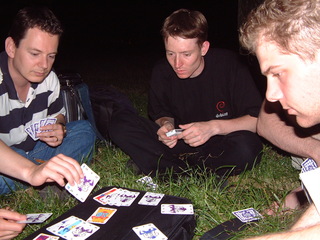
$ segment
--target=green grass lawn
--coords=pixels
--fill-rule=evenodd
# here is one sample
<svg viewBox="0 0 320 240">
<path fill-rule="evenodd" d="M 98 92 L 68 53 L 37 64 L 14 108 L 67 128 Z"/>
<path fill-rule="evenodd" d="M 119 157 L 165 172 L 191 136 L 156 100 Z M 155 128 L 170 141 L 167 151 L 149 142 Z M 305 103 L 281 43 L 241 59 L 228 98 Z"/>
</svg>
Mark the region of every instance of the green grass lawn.
<svg viewBox="0 0 320 240">
<path fill-rule="evenodd" d="M 270 206 L 272 202 L 277 201 L 281 203 L 288 192 L 299 186 L 298 171 L 291 166 L 291 161 L 288 156 L 281 154 L 270 146 L 266 144 L 264 148 L 261 162 L 252 169 L 238 176 L 229 178 L 229 185 L 224 189 L 220 188 L 221 182 L 217 181 L 214 175 L 197 169 L 190 170 L 186 176 L 181 176 L 174 180 L 167 178 L 169 180 L 153 179 L 159 186 L 156 192 L 188 198 L 193 202 L 197 221 L 194 239 L 198 239 L 202 234 L 221 223 L 234 217 L 232 211 L 253 207 L 261 213 Z M 111 84 L 124 91 L 130 98 L 141 115 L 146 115 L 146 80 L 150 75 L 150 68 L 154 63 L 142 54 L 139 59 L 129 56 L 121 62 L 115 61 L 112 56 L 99 64 L 92 66 L 78 64 L 75 69 L 81 69 L 80 73 L 89 84 L 100 82 Z M 126 163 L 129 157 L 116 147 L 97 144 L 93 163 L 91 167 L 101 178 L 94 192 L 104 187 L 113 185 L 147 191 L 146 187 L 136 182 L 137 179 L 143 177 L 134 175 L 131 170 L 126 168 Z M 17 211 L 22 213 L 53 212 L 52 220 L 76 205 L 78 201 L 72 197 L 62 200 L 53 195 L 45 199 L 40 198 L 38 191 L 31 189 L 16 192 L 10 195 L 0 197 L 0 207 L 10 207 Z M 296 212 L 292 214 L 265 217 L 260 221 L 251 225 L 237 235 L 235 239 L 288 229 L 301 212 Z M 17 238 L 21 240 L 47 223 L 38 225 L 27 225 L 24 232 Z M 88 62 L 93 61 L 89 56 L 85 56 Z M 64 64 L 69 66 L 70 62 Z"/>
</svg>

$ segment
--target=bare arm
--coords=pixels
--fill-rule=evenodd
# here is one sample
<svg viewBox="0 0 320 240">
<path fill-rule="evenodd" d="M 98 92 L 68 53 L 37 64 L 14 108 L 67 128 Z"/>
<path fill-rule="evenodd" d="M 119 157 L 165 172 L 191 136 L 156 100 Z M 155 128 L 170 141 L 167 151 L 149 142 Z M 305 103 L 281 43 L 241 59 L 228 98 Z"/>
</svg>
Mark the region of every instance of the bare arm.
<svg viewBox="0 0 320 240">
<path fill-rule="evenodd" d="M 310 157 L 317 161 L 318 165 L 320 165 L 320 142 L 317 138 L 319 137 L 320 130 L 316 129 L 320 126 L 317 126 L 311 129 L 304 129 L 300 127 L 295 124 L 295 119 L 288 115 L 284 111 L 281 106 L 279 102 L 273 103 L 269 102 L 265 100 L 262 106 L 259 116 L 257 126 L 257 130 L 258 134 L 276 146 L 292 154 L 304 157 Z"/>
<path fill-rule="evenodd" d="M 80 178 L 83 178 L 83 173 L 79 164 L 77 161 L 64 155 L 60 154 L 54 157 L 48 161 L 40 165 L 36 165 L 29 160 L 20 155 L 7 146 L 7 145 L 0 140 L 0 171 L 5 174 L 29 183 L 30 184 L 35 186 L 39 186 L 46 182 L 51 182 L 55 181 L 64 187 L 64 178 L 73 185 L 75 181 L 76 182 L 80 183 Z"/>
<path fill-rule="evenodd" d="M 221 120 L 213 120 L 205 122 L 197 122 L 188 124 L 180 125 L 181 129 L 185 129 L 183 133 L 177 136 L 180 139 L 184 139 L 185 142 L 191 146 L 195 147 L 204 144 L 209 139 L 213 136 L 218 135 L 225 135 L 236 131 L 245 130 L 253 132 L 257 132 L 256 131 L 257 118 L 247 115 L 235 119 Z"/>
<path fill-rule="evenodd" d="M 311 205 L 307 210 L 297 222 L 291 229 L 285 232 L 264 235 L 262 236 L 251 238 L 245 239 L 248 240 L 276 240 L 280 239 L 287 240 L 298 240 L 303 239 L 314 240 L 319 239 L 320 233 L 320 217 L 314 205 Z"/>
</svg>

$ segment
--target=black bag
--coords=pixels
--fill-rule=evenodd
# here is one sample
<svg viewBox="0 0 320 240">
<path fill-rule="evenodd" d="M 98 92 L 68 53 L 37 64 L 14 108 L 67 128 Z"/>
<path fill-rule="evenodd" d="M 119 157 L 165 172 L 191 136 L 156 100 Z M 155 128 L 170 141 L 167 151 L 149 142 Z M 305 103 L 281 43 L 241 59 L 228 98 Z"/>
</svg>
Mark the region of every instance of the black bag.
<svg viewBox="0 0 320 240">
<path fill-rule="evenodd" d="M 131 206 L 127 207 L 122 206 L 122 207 L 103 205 L 93 199 L 93 197 L 114 187 L 106 187 L 101 189 L 88 198 L 84 203 L 81 203 L 55 219 L 47 225 L 25 238 L 26 240 L 30 240 L 34 238 L 40 233 L 53 234 L 47 231 L 46 228 L 56 223 L 65 219 L 70 216 L 75 216 L 85 220 L 99 207 L 108 207 L 117 209 L 116 213 L 104 224 L 99 224 L 100 229 L 88 238 L 88 240 L 95 240 L 99 239 L 104 240 L 138 240 L 140 239 L 132 229 L 133 227 L 142 225 L 152 223 L 170 240 L 191 240 L 194 235 L 194 231 L 196 224 L 195 215 L 183 215 L 161 214 L 161 204 L 165 203 L 182 204 L 189 204 L 192 202 L 187 199 L 169 195 L 165 195 L 161 201 L 157 206 L 151 206 L 139 205 L 138 203 L 146 191 L 141 191 L 130 189 L 129 190 L 141 192 L 140 193 Z"/>
<path fill-rule="evenodd" d="M 96 85 L 96 86 L 89 88 L 91 106 L 95 121 L 96 128 L 102 136 L 103 139 L 107 140 L 111 145 L 111 141 L 109 135 L 109 124 L 111 120 L 112 115 L 115 110 L 120 108 L 124 108 L 132 112 L 136 112 L 135 108 L 134 108 L 132 103 L 126 95 L 122 93 L 114 87 L 110 85 Z"/>
</svg>

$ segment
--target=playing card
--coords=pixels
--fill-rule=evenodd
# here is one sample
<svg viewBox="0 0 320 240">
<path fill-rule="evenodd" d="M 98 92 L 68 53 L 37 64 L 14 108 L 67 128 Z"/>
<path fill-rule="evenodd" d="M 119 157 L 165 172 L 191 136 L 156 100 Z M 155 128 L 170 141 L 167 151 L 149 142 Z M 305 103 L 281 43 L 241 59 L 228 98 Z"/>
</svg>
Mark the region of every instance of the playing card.
<svg viewBox="0 0 320 240">
<path fill-rule="evenodd" d="M 52 233 L 56 235 L 58 235 L 57 233 L 71 225 L 71 224 L 80 220 L 81 220 L 80 218 L 73 216 L 71 216 L 53 225 L 46 228 L 46 230 L 47 230 Z"/>
<path fill-rule="evenodd" d="M 302 161 L 301 168 L 301 172 L 305 172 L 314 170 L 318 167 L 316 163 L 313 159 L 309 158 L 307 158 L 303 163 Z"/>
<path fill-rule="evenodd" d="M 119 189 L 115 188 L 113 188 L 109 190 L 94 197 L 93 199 L 104 205 L 108 204 L 110 199 L 111 197 L 112 199 L 112 194 L 116 192 Z"/>
<path fill-rule="evenodd" d="M 47 230 L 54 234 L 66 239 L 71 240 L 83 240 L 89 237 L 90 236 L 99 229 L 99 227 L 94 225 L 79 218 L 74 216 L 70 216 L 70 217 L 54 225 L 47 228 Z"/>
<path fill-rule="evenodd" d="M 136 182 L 141 183 L 145 185 L 149 188 L 155 191 L 158 187 L 158 185 L 154 183 L 151 177 L 149 176 L 145 176 L 141 178 L 136 181 Z"/>
<path fill-rule="evenodd" d="M 73 196 L 74 196 L 83 203 L 87 198 L 99 180 L 101 178 L 93 171 L 92 171 L 85 163 L 81 165 L 84 174 L 84 178 L 82 179 L 80 184 L 76 184 L 72 187 L 68 182 L 65 187 Z"/>
<path fill-rule="evenodd" d="M 25 221 L 18 221 L 18 223 L 29 223 L 27 224 L 41 223 L 48 219 L 52 214 L 53 213 L 33 213 L 29 214 L 26 214 L 27 218 Z"/>
<path fill-rule="evenodd" d="M 117 210 L 117 209 L 108 208 L 100 207 L 86 220 L 91 223 L 98 224 L 104 224 L 114 215 Z"/>
<path fill-rule="evenodd" d="M 149 239 L 158 240 L 167 240 L 168 238 L 153 224 L 151 223 L 143 225 L 139 226 L 137 226 L 132 228 L 134 232 L 138 235 L 141 240 L 151 240 Z"/>
<path fill-rule="evenodd" d="M 34 240 L 58 240 L 59 238 L 59 237 L 46 234 L 42 233 L 38 235 L 38 236 L 33 239 Z"/>
<path fill-rule="evenodd" d="M 231 212 L 239 219 L 239 220 L 245 223 L 248 222 L 261 219 L 262 217 L 262 216 L 258 211 L 253 208 L 247 208 L 249 209 L 245 209 Z"/>
<path fill-rule="evenodd" d="M 150 192 L 146 192 L 139 202 L 137 203 L 140 205 L 146 205 L 153 206 L 157 206 L 161 200 L 164 196 L 164 194 Z"/>
<path fill-rule="evenodd" d="M 50 118 L 45 118 L 38 121 L 32 124 L 25 128 L 25 130 L 31 138 L 35 141 L 39 139 L 37 136 L 38 133 L 43 132 L 40 129 L 40 127 L 47 125 L 53 124 L 56 123 L 57 119 L 56 118 L 48 117 Z"/>
<path fill-rule="evenodd" d="M 194 214 L 193 205 L 191 204 L 162 204 L 161 207 L 161 214 L 169 214 L 186 215 L 190 215 Z"/>
<path fill-rule="evenodd" d="M 313 169 L 315 170 L 305 172 L 301 172 L 299 176 L 312 201 L 316 207 L 316 208 L 319 214 L 320 212 L 320 201 L 319 186 L 318 186 L 320 179 L 320 168 Z"/>
<path fill-rule="evenodd" d="M 183 132 L 183 129 L 174 129 L 166 133 L 167 138 L 168 137 L 175 136 Z"/>
</svg>

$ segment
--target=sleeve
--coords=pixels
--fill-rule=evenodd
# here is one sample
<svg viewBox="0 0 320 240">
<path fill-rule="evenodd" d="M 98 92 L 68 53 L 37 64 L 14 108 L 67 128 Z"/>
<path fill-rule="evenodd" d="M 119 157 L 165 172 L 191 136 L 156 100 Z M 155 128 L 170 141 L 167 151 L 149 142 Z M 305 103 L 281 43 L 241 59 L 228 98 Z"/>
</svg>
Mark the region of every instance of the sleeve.
<svg viewBox="0 0 320 240">
<path fill-rule="evenodd" d="M 62 95 L 60 89 L 60 83 L 58 78 L 56 74 L 52 71 L 47 78 L 49 87 L 50 90 L 51 88 L 51 94 L 49 95 L 48 104 L 48 117 L 54 117 L 60 114 L 65 115 L 65 108 L 64 108 Z"/>
<path fill-rule="evenodd" d="M 240 117 L 245 115 L 249 115 L 254 117 L 258 117 L 260 109 L 262 102 L 262 98 L 260 93 L 257 88 L 256 84 L 252 77 L 247 65 L 245 64 L 244 59 L 238 57 L 235 66 L 235 74 L 231 83 L 230 89 L 232 89 L 233 93 L 234 110 L 236 114 Z"/>
<path fill-rule="evenodd" d="M 170 91 L 171 87 L 170 82 L 170 67 L 165 60 L 161 60 L 163 61 L 158 62 L 153 69 L 152 73 L 149 87 L 148 104 L 148 114 L 151 120 L 155 121 L 162 117 L 170 117 L 174 118 L 174 116 L 170 110 Z"/>
</svg>

